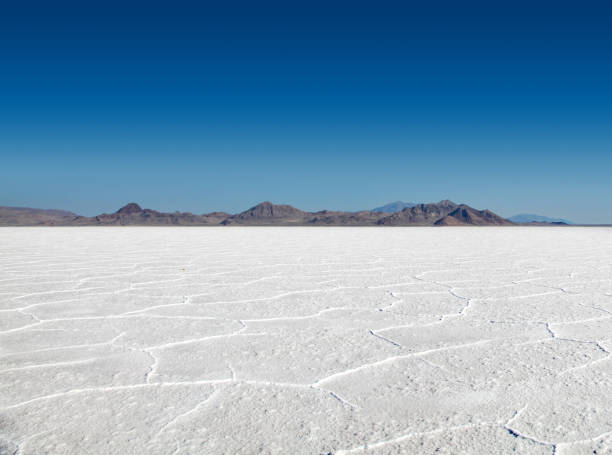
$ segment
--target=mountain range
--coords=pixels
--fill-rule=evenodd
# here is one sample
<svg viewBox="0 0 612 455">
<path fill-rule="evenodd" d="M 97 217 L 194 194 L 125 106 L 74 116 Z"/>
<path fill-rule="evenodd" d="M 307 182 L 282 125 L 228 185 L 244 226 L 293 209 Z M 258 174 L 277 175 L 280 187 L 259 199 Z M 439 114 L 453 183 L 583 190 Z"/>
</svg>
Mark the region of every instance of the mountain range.
<svg viewBox="0 0 612 455">
<path fill-rule="evenodd" d="M 219 212 L 204 214 L 195 214 L 188 212 L 161 212 L 150 209 L 144 209 L 136 203 L 129 203 L 113 213 L 105 213 L 91 217 L 81 216 L 68 211 L 35 209 L 16 207 L 0 207 L 0 225 L 9 226 L 91 226 L 99 225 L 202 226 L 220 225 L 275 226 L 471 226 L 506 226 L 514 223 L 488 210 L 478 210 L 464 204 L 457 204 L 447 199 L 436 203 L 408 204 L 401 210 L 393 213 L 382 211 L 368 210 L 352 212 L 322 210 L 317 212 L 307 212 L 288 205 L 280 205 L 269 202 L 263 202 L 238 214 Z"/>
<path fill-rule="evenodd" d="M 557 224 L 567 224 L 569 225 L 574 223 L 565 219 L 559 218 L 553 218 L 540 215 L 530 214 L 519 214 L 507 218 L 511 221 L 515 223 L 534 223 Z"/>
</svg>

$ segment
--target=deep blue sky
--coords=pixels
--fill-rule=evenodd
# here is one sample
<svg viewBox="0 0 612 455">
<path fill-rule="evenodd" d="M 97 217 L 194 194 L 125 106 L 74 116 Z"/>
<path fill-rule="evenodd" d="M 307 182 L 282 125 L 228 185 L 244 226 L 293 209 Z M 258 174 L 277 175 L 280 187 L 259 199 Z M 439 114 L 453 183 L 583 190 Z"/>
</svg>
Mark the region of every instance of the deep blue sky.
<svg viewBox="0 0 612 455">
<path fill-rule="evenodd" d="M 240 211 L 263 200 L 291 204 L 303 209 L 364 209 L 396 200 L 431 201 L 447 198 L 508 215 L 523 212 L 565 217 L 577 222 L 612 223 L 612 7 L 609 2 L 532 2 L 496 2 L 383 2 L 126 2 L 5 2 L 0 19 L 0 204 L 67 209 L 88 215 L 115 210 L 130 200 L 158 210 Z"/>
</svg>

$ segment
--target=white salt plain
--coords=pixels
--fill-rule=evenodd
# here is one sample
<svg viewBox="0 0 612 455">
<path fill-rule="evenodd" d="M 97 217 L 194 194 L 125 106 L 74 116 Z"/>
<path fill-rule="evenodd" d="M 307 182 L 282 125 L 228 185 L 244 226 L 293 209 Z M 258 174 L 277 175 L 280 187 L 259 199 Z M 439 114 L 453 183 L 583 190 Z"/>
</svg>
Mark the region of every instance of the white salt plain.
<svg viewBox="0 0 612 455">
<path fill-rule="evenodd" d="M 612 229 L 597 228 L 4 228 L 0 229 L 0 454 L 337 454 L 460 454 L 610 454 L 612 449 Z"/>
</svg>

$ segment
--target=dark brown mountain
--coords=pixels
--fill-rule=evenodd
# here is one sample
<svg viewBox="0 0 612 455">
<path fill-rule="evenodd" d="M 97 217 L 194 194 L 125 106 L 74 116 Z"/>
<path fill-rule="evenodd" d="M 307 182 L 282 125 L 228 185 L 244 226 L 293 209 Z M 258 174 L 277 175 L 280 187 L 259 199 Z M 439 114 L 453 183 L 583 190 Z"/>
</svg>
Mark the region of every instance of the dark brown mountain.
<svg viewBox="0 0 612 455">
<path fill-rule="evenodd" d="M 375 225 L 381 219 L 389 214 L 385 213 L 369 211 L 350 212 L 332 211 L 325 210 L 310 214 L 309 218 L 307 219 L 306 224 L 311 225 L 345 226 L 368 226 Z"/>
<path fill-rule="evenodd" d="M 120 214 L 122 214 L 127 215 L 135 213 L 139 213 L 143 212 L 143 209 L 136 203 L 131 202 L 133 203 L 129 203 L 121 208 L 115 213 Z"/>
<path fill-rule="evenodd" d="M 92 218 L 80 217 L 80 224 L 107 225 L 182 225 L 189 226 L 218 224 L 230 215 L 222 212 L 217 212 L 209 214 L 198 215 L 188 212 L 177 212 L 170 213 L 160 212 L 149 209 L 142 209 L 137 203 L 130 203 L 120 208 L 117 212 L 110 214 L 102 214 Z"/>
<path fill-rule="evenodd" d="M 28 208 L 22 207 L 0 207 L 0 225 L 7 226 L 25 226 L 48 225 L 61 225 L 69 223 L 78 216 L 74 213 L 62 210 Z"/>
<path fill-rule="evenodd" d="M 309 214 L 289 205 L 277 205 L 267 201 L 252 207 L 245 211 L 227 218 L 221 224 L 226 225 L 237 224 L 260 225 L 275 225 L 280 224 L 284 225 L 297 224 L 304 224 L 305 220 Z"/>
<path fill-rule="evenodd" d="M 444 200 L 437 203 L 418 204 L 413 207 L 408 207 L 401 211 L 390 215 L 383 218 L 378 221 L 378 225 L 397 226 L 423 226 L 434 225 L 436 222 L 450 213 L 458 207 L 455 203 L 449 200 Z"/>
<path fill-rule="evenodd" d="M 477 210 L 463 204 L 459 205 L 447 200 L 436 203 L 420 204 L 392 214 L 381 212 L 367 211 L 351 212 L 333 211 L 305 212 L 289 205 L 277 205 L 270 202 L 264 202 L 236 215 L 219 212 L 198 215 L 188 212 L 178 212 L 169 213 L 146 209 L 133 202 L 124 206 L 114 213 L 106 213 L 93 217 L 78 216 L 71 212 L 22 208 L 0 207 L 0 225 L 9 226 L 21 226 L 52 225 L 75 226 L 111 225 L 166 226 L 246 225 L 267 226 L 423 226 L 488 225 L 512 225 L 509 221 L 487 210 Z"/>
<path fill-rule="evenodd" d="M 477 210 L 464 204 L 462 204 L 446 216 L 435 222 L 435 225 L 440 226 L 502 226 L 513 225 L 515 224 L 506 219 L 499 216 L 488 210 Z"/>
<path fill-rule="evenodd" d="M 389 214 L 368 211 L 354 212 L 346 212 L 325 210 L 317 212 L 305 212 L 289 205 L 276 205 L 266 201 L 255 206 L 243 212 L 228 218 L 221 223 L 224 225 L 314 225 L 343 226 L 347 225 L 356 226 L 375 225 L 377 221 Z"/>
</svg>

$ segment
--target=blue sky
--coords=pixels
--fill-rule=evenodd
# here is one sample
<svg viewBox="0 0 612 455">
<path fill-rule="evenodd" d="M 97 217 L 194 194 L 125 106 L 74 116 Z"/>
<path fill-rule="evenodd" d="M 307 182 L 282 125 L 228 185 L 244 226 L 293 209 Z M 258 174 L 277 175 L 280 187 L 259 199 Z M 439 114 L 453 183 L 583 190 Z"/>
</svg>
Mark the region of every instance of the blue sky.
<svg viewBox="0 0 612 455">
<path fill-rule="evenodd" d="M 447 198 L 507 215 L 526 212 L 567 218 L 579 222 L 612 224 L 612 6 L 603 2 L 382 2 L 110 2 L 18 2 L 3 6 L 0 25 L 0 204 L 65 209 L 88 215 L 113 211 L 130 200 L 158 210 L 241 211 L 263 200 L 291 204 L 306 210 L 371 208 L 394 200 L 433 201 Z"/>
</svg>

